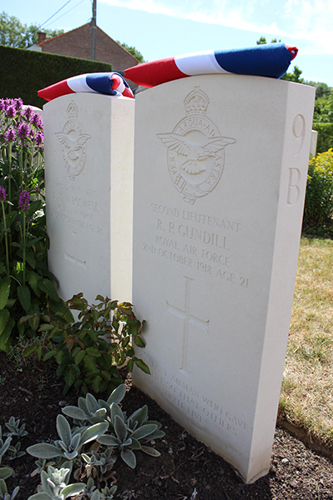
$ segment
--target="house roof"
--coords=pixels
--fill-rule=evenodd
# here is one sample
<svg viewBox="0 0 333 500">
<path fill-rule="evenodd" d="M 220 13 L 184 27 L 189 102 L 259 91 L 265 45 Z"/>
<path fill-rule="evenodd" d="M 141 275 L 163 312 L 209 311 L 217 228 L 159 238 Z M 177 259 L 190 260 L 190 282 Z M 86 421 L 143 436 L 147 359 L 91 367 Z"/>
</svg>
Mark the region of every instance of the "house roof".
<svg viewBox="0 0 333 500">
<path fill-rule="evenodd" d="M 87 27 L 91 25 L 91 22 L 64 33 L 58 35 L 52 38 L 46 40 L 35 45 L 38 47 L 41 47 L 42 51 L 44 48 L 47 53 L 47 45 L 51 43 L 52 45 L 57 39 L 61 39 L 62 37 L 66 37 L 67 35 L 72 34 Z M 129 52 L 116 41 L 106 34 L 102 29 L 97 26 L 97 30 L 115 44 L 116 44 L 120 51 L 124 51 L 125 52 L 127 56 L 131 57 L 133 60 L 133 65 L 134 65 L 138 64 L 138 60 Z"/>
</svg>

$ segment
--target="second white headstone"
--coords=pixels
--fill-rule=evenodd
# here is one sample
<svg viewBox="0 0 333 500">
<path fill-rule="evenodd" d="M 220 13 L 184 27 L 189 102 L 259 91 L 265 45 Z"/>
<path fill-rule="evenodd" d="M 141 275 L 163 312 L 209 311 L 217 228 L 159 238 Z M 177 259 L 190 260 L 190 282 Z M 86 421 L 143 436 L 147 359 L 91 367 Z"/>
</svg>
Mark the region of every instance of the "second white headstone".
<svg viewBox="0 0 333 500">
<path fill-rule="evenodd" d="M 265 78 L 228 75 L 186 78 L 147 90 L 136 97 L 136 128 L 135 147 L 133 300 L 138 313 L 147 321 L 146 337 L 147 347 L 139 353 L 151 369 L 151 376 L 135 369 L 133 382 L 153 398 L 177 421 L 196 437 L 233 465 L 248 484 L 266 473 L 269 468 L 292 304 L 308 165 L 314 97 L 314 89 L 303 85 Z"/>
<path fill-rule="evenodd" d="M 134 99 L 116 98 L 95 94 L 72 94 L 55 99 L 44 106 L 45 154 L 46 197 L 47 203 L 47 230 L 50 238 L 49 267 L 59 281 L 59 295 L 66 300 L 74 294 L 82 292 L 91 305 L 98 294 L 120 301 L 131 301 L 132 271 L 133 152 L 134 136 Z"/>
</svg>

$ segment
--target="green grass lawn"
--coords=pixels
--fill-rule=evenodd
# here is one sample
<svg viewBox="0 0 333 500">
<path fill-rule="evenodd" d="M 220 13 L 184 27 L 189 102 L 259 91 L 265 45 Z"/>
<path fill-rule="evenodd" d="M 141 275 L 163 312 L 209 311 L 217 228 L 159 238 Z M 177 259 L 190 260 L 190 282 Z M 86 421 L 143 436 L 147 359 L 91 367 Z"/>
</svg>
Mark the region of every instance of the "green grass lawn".
<svg viewBox="0 0 333 500">
<path fill-rule="evenodd" d="M 333 241 L 325 239 L 309 239 L 302 236 L 299 256 L 293 306 L 279 410 L 281 415 L 290 422 L 307 430 L 310 435 L 324 444 L 333 445 Z"/>
</svg>

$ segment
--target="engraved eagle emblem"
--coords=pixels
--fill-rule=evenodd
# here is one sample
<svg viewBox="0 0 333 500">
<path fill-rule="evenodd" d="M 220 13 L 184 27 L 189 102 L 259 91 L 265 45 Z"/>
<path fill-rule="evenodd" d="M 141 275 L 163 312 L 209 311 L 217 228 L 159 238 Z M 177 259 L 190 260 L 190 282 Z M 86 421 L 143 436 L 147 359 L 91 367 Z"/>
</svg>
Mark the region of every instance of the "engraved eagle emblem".
<svg viewBox="0 0 333 500">
<path fill-rule="evenodd" d="M 217 153 L 225 148 L 229 144 L 235 143 L 234 139 L 226 137 L 217 137 L 211 139 L 207 139 L 205 143 L 201 144 L 195 144 L 185 137 L 175 133 L 169 133 L 165 134 L 157 134 L 157 136 L 169 150 L 173 151 L 187 158 L 180 166 L 184 171 L 190 174 L 199 174 L 207 169 L 202 162 L 210 157 L 216 157 Z"/>
<path fill-rule="evenodd" d="M 79 158 L 80 158 L 80 151 L 84 145 L 91 136 L 88 134 L 70 134 L 72 133 L 67 134 L 63 132 L 55 133 L 64 150 L 67 157 L 73 162 Z"/>
</svg>

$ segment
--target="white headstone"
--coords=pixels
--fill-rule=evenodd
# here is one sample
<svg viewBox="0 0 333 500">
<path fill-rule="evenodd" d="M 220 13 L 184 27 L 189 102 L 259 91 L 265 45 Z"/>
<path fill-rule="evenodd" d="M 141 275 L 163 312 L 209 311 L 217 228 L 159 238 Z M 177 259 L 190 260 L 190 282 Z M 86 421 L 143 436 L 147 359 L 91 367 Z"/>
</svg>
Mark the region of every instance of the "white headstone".
<svg viewBox="0 0 333 500">
<path fill-rule="evenodd" d="M 315 157 L 316 155 L 317 146 L 318 136 L 318 131 L 312 130 L 311 139 L 310 153 L 311 157 Z"/>
<path fill-rule="evenodd" d="M 50 238 L 49 267 L 60 283 L 59 294 L 65 300 L 82 291 L 89 302 L 93 304 L 98 293 L 120 301 L 131 301 L 132 263 L 133 160 L 134 134 L 134 99 L 111 97 L 93 94 L 72 94 L 55 99 L 44 106 L 46 196 L 47 204 L 47 230 Z"/>
<path fill-rule="evenodd" d="M 133 301 L 137 312 L 147 321 L 146 348 L 138 353 L 150 366 L 151 376 L 135 369 L 133 382 L 159 403 L 169 414 L 192 434 L 233 465 L 248 484 L 268 472 L 275 426 L 295 281 L 311 135 L 314 88 L 266 78 L 226 75 L 188 77 L 140 93 L 136 100 L 134 203 Z"/>
</svg>

